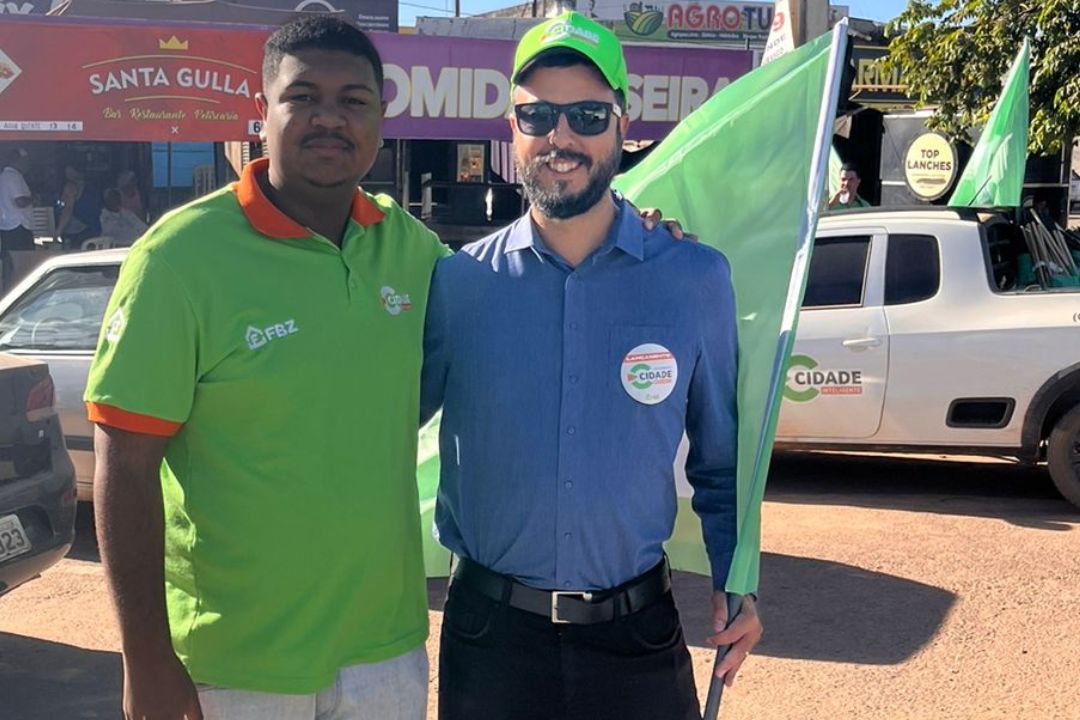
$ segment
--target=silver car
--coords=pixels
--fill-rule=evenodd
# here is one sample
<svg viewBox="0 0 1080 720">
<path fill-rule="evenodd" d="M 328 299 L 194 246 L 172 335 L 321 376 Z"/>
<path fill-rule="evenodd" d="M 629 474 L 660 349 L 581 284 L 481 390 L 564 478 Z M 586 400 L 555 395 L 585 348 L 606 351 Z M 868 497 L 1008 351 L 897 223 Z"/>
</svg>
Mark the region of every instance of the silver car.
<svg viewBox="0 0 1080 720">
<path fill-rule="evenodd" d="M 44 361 L 48 364 L 55 386 L 55 401 L 66 445 L 75 467 L 79 500 L 91 501 L 94 465 L 93 442 L 93 426 L 87 418 L 82 398 L 89 367 L 96 345 L 103 316 L 127 248 L 58 256 L 45 261 L 0 300 L 0 351 Z"/>
<path fill-rule="evenodd" d="M 54 409 L 54 387 L 46 363 L 0 353 L 0 596 L 37 575 L 63 558 L 73 544 L 76 492 L 72 464 L 64 448 L 60 429 Z"/>
</svg>

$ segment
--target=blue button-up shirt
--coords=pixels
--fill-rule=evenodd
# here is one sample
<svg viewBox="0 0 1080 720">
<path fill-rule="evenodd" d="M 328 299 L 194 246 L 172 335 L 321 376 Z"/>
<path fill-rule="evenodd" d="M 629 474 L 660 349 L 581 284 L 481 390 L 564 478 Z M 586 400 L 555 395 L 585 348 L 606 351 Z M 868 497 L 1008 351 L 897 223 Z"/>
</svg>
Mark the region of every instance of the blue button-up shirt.
<svg viewBox="0 0 1080 720">
<path fill-rule="evenodd" d="M 724 585 L 736 540 L 735 468 L 737 347 L 734 300 L 728 262 L 718 251 L 692 242 L 676 241 L 662 227 L 647 233 L 635 211 L 623 201 L 605 243 L 575 268 L 545 247 L 529 216 L 439 262 L 434 274 L 427 312 L 421 412 L 425 418 L 444 406 L 440 438 L 441 476 L 435 520 L 440 541 L 453 552 L 536 588 L 586 590 L 611 588 L 645 572 L 662 559 L 662 544 L 672 534 L 677 508 L 673 464 L 684 429 L 691 443 L 685 471 L 694 490 L 693 505 L 701 518 L 716 588 Z"/>
</svg>

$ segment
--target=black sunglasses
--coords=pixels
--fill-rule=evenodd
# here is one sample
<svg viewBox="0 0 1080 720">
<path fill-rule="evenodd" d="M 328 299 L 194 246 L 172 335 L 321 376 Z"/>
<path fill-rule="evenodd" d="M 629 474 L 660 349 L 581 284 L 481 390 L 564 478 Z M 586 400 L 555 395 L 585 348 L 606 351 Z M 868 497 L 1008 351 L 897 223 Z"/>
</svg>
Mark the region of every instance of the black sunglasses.
<svg viewBox="0 0 1080 720">
<path fill-rule="evenodd" d="M 623 114 L 621 108 L 611 103 L 596 101 L 583 101 L 567 104 L 558 104 L 542 101 L 513 105 L 518 128 L 523 134 L 533 136 L 545 136 L 557 127 L 559 115 L 565 115 L 570 128 L 574 133 L 584 136 L 595 136 L 603 133 L 607 130 L 611 116 L 619 117 Z"/>
</svg>

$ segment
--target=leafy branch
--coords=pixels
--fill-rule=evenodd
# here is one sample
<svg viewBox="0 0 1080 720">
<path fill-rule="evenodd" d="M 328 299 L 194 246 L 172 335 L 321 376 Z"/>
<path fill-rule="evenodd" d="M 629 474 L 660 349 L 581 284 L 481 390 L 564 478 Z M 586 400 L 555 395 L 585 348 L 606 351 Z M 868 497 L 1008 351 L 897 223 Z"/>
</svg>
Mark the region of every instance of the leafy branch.
<svg viewBox="0 0 1080 720">
<path fill-rule="evenodd" d="M 928 124 L 955 139 L 966 139 L 970 130 L 986 123 L 1001 90 L 1001 83 L 1026 36 L 1031 40 L 1030 113 L 1029 151 L 1036 154 L 1058 153 L 1066 140 L 1080 133 L 1080 0 L 911 0 L 904 12 L 890 23 L 886 31 L 892 39 L 889 56 L 882 62 L 886 73 L 898 68 L 908 85 L 908 92 L 920 107 L 937 107 L 937 112 Z"/>
</svg>

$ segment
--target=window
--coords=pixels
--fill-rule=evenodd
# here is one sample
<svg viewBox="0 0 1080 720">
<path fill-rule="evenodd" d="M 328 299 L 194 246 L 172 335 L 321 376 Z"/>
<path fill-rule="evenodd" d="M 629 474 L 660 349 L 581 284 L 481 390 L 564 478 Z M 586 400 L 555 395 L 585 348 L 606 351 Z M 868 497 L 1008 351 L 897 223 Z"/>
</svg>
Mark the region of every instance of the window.
<svg viewBox="0 0 1080 720">
<path fill-rule="evenodd" d="M 937 239 L 933 236 L 921 235 L 889 235 L 886 265 L 885 292 L 885 305 L 895 305 L 918 302 L 933 297 L 940 287 L 940 262 Z"/>
<path fill-rule="evenodd" d="M 806 291 L 803 304 L 804 308 L 839 306 L 859 306 L 862 300 L 870 240 L 869 236 L 820 238 L 816 240 L 810 265 Z"/>
<path fill-rule="evenodd" d="M 151 143 L 154 188 L 192 188 L 195 183 L 195 169 L 201 165 L 209 165 L 213 168 L 215 161 L 214 143 Z"/>
<path fill-rule="evenodd" d="M 398 151 L 401 146 L 397 141 L 387 141 L 386 145 L 378 150 L 373 166 L 361 181 L 362 187 L 370 193 L 388 193 L 394 196 L 397 186 L 397 179 Z"/>
<path fill-rule="evenodd" d="M 0 351 L 12 350 L 37 351 L 93 351 L 96 347 L 103 316 L 118 274 L 119 265 L 107 265 L 58 269 L 48 274 L 7 310 L 0 320 Z"/>
</svg>

